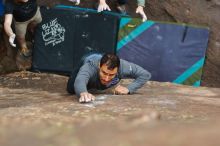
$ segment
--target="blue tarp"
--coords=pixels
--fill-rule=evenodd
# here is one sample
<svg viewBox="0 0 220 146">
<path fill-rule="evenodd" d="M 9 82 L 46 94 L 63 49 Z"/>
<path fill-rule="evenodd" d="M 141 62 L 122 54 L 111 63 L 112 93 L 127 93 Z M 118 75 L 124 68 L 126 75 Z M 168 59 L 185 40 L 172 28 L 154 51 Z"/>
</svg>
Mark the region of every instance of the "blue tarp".
<svg viewBox="0 0 220 146">
<path fill-rule="evenodd" d="M 192 85 L 198 86 L 200 84 L 202 72 L 209 35 L 209 29 L 204 27 L 199 27 L 191 26 L 183 24 L 172 24 L 161 22 L 148 21 L 143 24 L 140 19 L 122 18 L 121 21 L 120 27 L 118 44 L 117 48 L 119 56 L 124 59 L 138 64 L 152 73 L 152 80 L 154 81 L 171 82 L 183 84 Z"/>
</svg>

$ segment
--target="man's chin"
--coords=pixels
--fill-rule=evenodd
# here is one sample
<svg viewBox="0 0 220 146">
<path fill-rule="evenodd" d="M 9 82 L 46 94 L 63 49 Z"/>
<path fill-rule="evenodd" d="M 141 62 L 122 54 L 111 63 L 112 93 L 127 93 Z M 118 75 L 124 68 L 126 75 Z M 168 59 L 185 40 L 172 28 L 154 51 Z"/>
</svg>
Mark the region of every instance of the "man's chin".
<svg viewBox="0 0 220 146">
<path fill-rule="evenodd" d="M 101 81 L 102 84 L 104 85 L 108 85 L 109 83 L 110 82 L 105 82 Z"/>
</svg>

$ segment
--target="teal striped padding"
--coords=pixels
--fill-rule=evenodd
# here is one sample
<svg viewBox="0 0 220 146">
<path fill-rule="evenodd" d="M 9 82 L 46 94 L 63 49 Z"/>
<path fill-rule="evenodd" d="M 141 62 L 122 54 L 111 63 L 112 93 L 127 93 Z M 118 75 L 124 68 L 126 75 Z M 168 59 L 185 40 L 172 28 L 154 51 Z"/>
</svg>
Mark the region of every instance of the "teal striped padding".
<svg viewBox="0 0 220 146">
<path fill-rule="evenodd" d="M 204 56 L 203 58 L 202 58 L 193 65 L 182 74 L 173 81 L 173 83 L 177 83 L 180 84 L 184 82 L 186 80 L 201 68 L 202 68 L 205 60 Z M 195 85 L 198 85 L 198 83 L 195 83 Z"/>
<path fill-rule="evenodd" d="M 92 9 L 84 8 L 82 8 L 74 6 L 62 5 L 58 5 L 54 7 L 56 8 L 60 8 L 73 9 L 86 11 L 93 12 L 97 13 L 97 11 Z"/>
<path fill-rule="evenodd" d="M 131 33 L 120 40 L 117 45 L 117 51 L 118 51 L 124 46 L 131 41 L 141 34 L 143 32 L 152 26 L 155 22 L 151 21 L 147 21 L 143 23 L 131 32 Z"/>
<path fill-rule="evenodd" d="M 83 11 L 91 12 L 96 13 L 100 13 L 96 11 L 98 10 L 86 8 L 77 7 L 77 6 L 62 5 L 56 5 L 55 8 L 71 9 L 73 9 Z M 128 15 L 116 13 L 117 12 L 107 11 L 102 11 L 104 12 L 99 12 L 102 13 L 108 14 L 121 17 L 128 17 Z"/>
<path fill-rule="evenodd" d="M 120 29 L 123 27 L 133 19 L 130 18 L 124 18 L 120 20 Z"/>
<path fill-rule="evenodd" d="M 195 87 L 199 87 L 201 83 L 200 79 L 199 81 L 197 81 L 192 85 Z"/>
</svg>

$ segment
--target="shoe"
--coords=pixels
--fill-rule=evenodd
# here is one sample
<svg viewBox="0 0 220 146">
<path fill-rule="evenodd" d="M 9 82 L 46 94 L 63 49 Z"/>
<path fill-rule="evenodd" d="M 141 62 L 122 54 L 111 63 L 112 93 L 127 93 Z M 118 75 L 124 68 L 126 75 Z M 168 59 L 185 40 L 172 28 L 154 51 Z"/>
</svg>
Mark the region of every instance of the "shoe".
<svg viewBox="0 0 220 146">
<path fill-rule="evenodd" d="M 32 56 L 32 52 L 31 49 L 29 49 L 25 47 L 23 47 L 20 52 L 24 57 L 28 57 Z"/>
<path fill-rule="evenodd" d="M 125 5 L 118 5 L 116 8 L 119 13 L 124 15 L 128 14 L 127 13 Z"/>
<path fill-rule="evenodd" d="M 26 70 L 31 69 L 32 63 L 32 56 L 27 57 L 25 56 L 24 55 L 21 51 L 22 50 L 18 50 L 18 52 L 16 56 L 16 64 L 18 69 L 21 70 Z"/>
</svg>

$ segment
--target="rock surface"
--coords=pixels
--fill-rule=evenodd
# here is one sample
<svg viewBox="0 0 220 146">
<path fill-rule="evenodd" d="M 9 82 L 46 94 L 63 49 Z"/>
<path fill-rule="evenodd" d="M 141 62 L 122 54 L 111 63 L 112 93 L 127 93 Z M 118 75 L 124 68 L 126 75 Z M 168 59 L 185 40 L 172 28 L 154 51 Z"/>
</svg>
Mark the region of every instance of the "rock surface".
<svg viewBox="0 0 220 146">
<path fill-rule="evenodd" d="M 209 145 L 218 146 L 220 143 L 219 137 L 220 133 L 220 90 L 217 88 L 209 88 L 203 87 L 197 88 L 166 83 L 149 82 L 135 94 L 126 96 L 105 94 L 96 95 L 96 102 L 85 104 L 78 103 L 77 98 L 73 95 L 68 95 L 65 90 L 67 77 L 57 75 L 41 73 L 42 74 L 27 72 L 17 72 L 15 73 L 0 76 L 0 145 L 9 146 L 15 146 L 19 145 L 26 146 L 51 146 L 49 145 L 58 146 L 62 145 L 69 146 L 113 146 L 123 146 L 138 145 L 142 146 L 149 145 L 178 145 L 182 146 L 187 145 L 196 145 L 205 146 Z M 123 84 L 128 84 L 130 80 L 124 80 Z"/>
<path fill-rule="evenodd" d="M 201 1 L 183 0 L 146 0 L 146 5 L 145 10 L 147 15 L 149 19 L 157 21 L 167 21 L 197 25 L 202 26 L 208 26 L 210 29 L 210 39 L 207 51 L 207 58 L 204 70 L 202 86 L 206 86 L 215 87 L 220 87 L 220 78 L 217 77 L 220 73 L 220 33 L 219 35 L 220 27 L 220 14 L 219 16 L 220 10 L 220 4 L 219 0 L 205 0 Z M 2 31 L 2 26 L 0 26 L 0 69 L 0 73 L 12 72 L 17 69 L 15 63 L 15 57 L 16 49 L 10 47 L 7 41 L 7 37 L 3 37 Z M 67 0 L 38 0 L 39 4 L 42 5 L 51 7 L 58 4 L 75 5 Z M 135 12 L 136 5 L 136 1 L 132 0 L 128 2 L 127 8 L 130 15 L 134 17 L 139 17 Z M 94 8 L 97 0 L 81 0 L 80 6 L 88 8 Z M 114 12 L 115 9 L 115 4 L 114 4 L 116 0 L 109 0 L 108 2 Z"/>
</svg>

